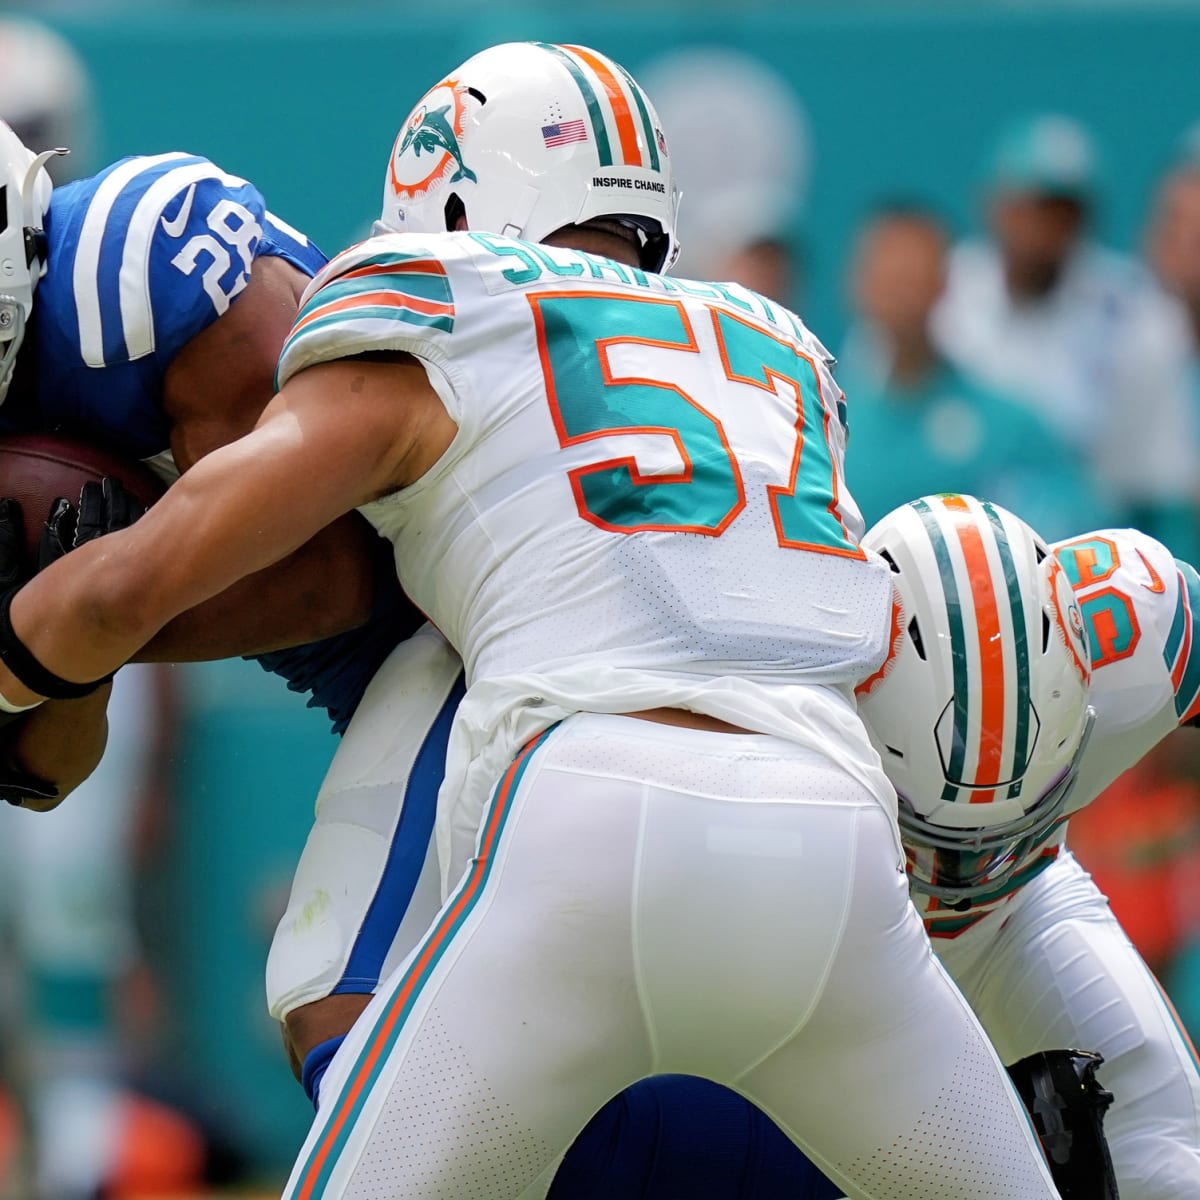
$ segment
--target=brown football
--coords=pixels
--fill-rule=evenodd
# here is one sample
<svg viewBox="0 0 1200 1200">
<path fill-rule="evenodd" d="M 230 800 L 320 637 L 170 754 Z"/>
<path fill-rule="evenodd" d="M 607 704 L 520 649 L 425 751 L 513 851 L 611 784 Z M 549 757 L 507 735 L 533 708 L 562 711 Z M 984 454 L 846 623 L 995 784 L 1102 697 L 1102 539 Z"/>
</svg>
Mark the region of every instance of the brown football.
<svg viewBox="0 0 1200 1200">
<path fill-rule="evenodd" d="M 144 464 L 76 438 L 54 434 L 30 433 L 0 436 L 0 498 L 14 498 L 22 505 L 27 552 L 35 558 L 44 523 L 54 501 L 61 496 L 76 504 L 84 483 L 110 476 L 116 477 L 131 494 L 149 508 L 165 491 L 164 483 Z"/>
</svg>

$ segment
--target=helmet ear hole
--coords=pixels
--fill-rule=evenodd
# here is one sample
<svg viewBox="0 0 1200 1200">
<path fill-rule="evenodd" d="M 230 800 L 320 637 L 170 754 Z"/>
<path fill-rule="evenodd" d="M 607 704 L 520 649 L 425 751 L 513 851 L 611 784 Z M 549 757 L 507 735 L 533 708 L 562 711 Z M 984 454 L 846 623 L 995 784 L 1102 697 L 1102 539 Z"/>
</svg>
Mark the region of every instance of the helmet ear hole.
<svg viewBox="0 0 1200 1200">
<path fill-rule="evenodd" d="M 917 619 L 914 615 L 908 626 L 908 633 L 915 649 L 919 657 L 922 661 L 927 661 L 927 656 Z"/>
<path fill-rule="evenodd" d="M 30 267 L 36 262 L 46 263 L 48 255 L 48 239 L 44 230 L 26 227 L 25 232 L 26 266 Z"/>
<path fill-rule="evenodd" d="M 1051 632 L 1051 624 L 1049 616 L 1044 610 L 1042 616 L 1042 653 L 1044 654 L 1048 652 L 1050 646 Z"/>
<path fill-rule="evenodd" d="M 896 574 L 900 574 L 900 568 L 889 550 L 885 549 L 881 549 L 877 552 L 887 563 L 891 571 Z"/>
<path fill-rule="evenodd" d="M 457 193 L 453 193 L 448 199 L 444 209 L 445 227 L 447 231 L 452 232 L 458 229 L 461 223 L 463 228 L 466 228 L 466 215 L 464 202 Z"/>
</svg>

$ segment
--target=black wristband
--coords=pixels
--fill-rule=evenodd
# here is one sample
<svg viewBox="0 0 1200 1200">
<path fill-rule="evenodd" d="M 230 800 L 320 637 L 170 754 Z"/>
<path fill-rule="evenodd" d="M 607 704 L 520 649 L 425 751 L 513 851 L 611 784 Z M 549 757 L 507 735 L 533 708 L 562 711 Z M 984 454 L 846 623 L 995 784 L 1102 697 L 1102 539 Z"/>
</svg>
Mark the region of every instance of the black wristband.
<svg viewBox="0 0 1200 1200">
<path fill-rule="evenodd" d="M 52 699 L 75 699 L 89 695 L 112 678 L 111 674 L 97 680 L 83 683 L 67 680 L 45 668 L 19 638 L 12 624 L 10 615 L 11 603 L 18 589 L 12 589 L 0 596 L 0 659 L 22 684 L 37 694 Z"/>
</svg>

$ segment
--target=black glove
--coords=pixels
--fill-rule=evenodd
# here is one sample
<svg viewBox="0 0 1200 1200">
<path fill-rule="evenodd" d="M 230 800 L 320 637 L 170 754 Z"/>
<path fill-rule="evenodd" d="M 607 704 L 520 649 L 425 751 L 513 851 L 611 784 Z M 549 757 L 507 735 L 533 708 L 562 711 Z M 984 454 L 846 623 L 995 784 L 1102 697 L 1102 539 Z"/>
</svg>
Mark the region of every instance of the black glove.
<svg viewBox="0 0 1200 1200">
<path fill-rule="evenodd" d="M 27 569 L 25 550 L 24 525 L 21 505 L 14 499 L 0 499 L 0 593 L 20 586 L 30 578 L 33 572 Z"/>
<path fill-rule="evenodd" d="M 1098 1083 L 1095 1073 L 1104 1060 L 1099 1054 L 1075 1050 L 1053 1050 L 1030 1055 L 1007 1069 L 1027 1108 L 1045 1152 L 1053 1180 L 1063 1200 L 1118 1200 L 1117 1184 L 1103 1128 L 1103 1118 L 1114 1097 Z"/>
<path fill-rule="evenodd" d="M 71 550 L 105 534 L 126 528 L 144 514 L 146 507 L 133 497 L 115 477 L 106 477 L 99 481 L 90 481 L 83 484 L 77 508 L 63 497 L 55 501 L 46 520 L 39 548 L 37 570 L 42 570 Z"/>
</svg>

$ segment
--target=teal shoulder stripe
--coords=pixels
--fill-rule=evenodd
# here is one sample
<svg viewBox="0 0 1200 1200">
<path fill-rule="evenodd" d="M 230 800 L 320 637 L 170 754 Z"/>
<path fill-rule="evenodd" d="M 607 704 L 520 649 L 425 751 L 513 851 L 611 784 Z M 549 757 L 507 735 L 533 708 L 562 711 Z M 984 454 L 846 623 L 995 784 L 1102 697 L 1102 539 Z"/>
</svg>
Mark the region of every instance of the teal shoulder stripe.
<svg viewBox="0 0 1200 1200">
<path fill-rule="evenodd" d="M 599 165 L 610 167 L 613 163 L 612 153 L 604 118 L 598 97 L 588 80 L 572 56 L 560 47 L 550 43 L 538 42 L 535 45 L 556 55 L 569 71 L 580 90 L 586 105 L 591 121 L 599 155 Z"/>
<path fill-rule="evenodd" d="M 342 298 L 373 292 L 388 291 L 411 296 L 437 303 L 451 305 L 454 301 L 449 279 L 443 274 L 405 271 L 396 273 L 386 272 L 340 277 L 331 281 L 312 296 L 296 319 L 301 319 L 305 313 Z"/>
<path fill-rule="evenodd" d="M 969 718 L 969 697 L 967 667 L 965 655 L 965 633 L 957 582 L 947 545 L 938 524 L 926 502 L 918 499 L 911 506 L 920 514 L 933 547 L 946 601 L 952 644 L 958 650 L 953 655 L 954 702 L 955 712 L 950 762 L 947 767 L 948 779 L 962 780 L 966 754 L 966 734 Z M 942 800 L 957 801 L 959 788 L 948 783 L 943 787 Z"/>
<path fill-rule="evenodd" d="M 1196 627 L 1196 619 L 1200 614 L 1200 575 L 1189 563 L 1176 559 L 1181 586 L 1180 605 L 1186 604 L 1191 614 L 1193 630 L 1191 642 L 1175 696 L 1176 714 L 1181 718 L 1187 713 L 1200 693 L 1200 631 Z M 1172 659 L 1167 665 L 1173 669 L 1175 665 Z M 1177 617 L 1181 614 L 1177 608 Z"/>
<path fill-rule="evenodd" d="M 1014 655 L 1016 670 L 1016 723 L 1012 765 L 1009 778 L 1015 781 L 1009 786 L 1007 795 L 1011 798 L 1019 794 L 1021 778 L 1025 770 L 1029 749 L 1031 699 L 1029 654 L 1023 598 L 1007 533 L 997 512 L 991 504 L 983 501 L 982 506 L 989 519 L 995 538 L 1004 574 L 1012 618 L 1014 637 Z"/>
<path fill-rule="evenodd" d="M 452 898 L 443 906 L 442 915 L 413 952 L 408 969 L 393 990 L 390 1002 L 377 1017 L 375 1027 L 351 1070 L 344 1097 L 333 1100 L 324 1135 L 316 1143 L 301 1174 L 294 1200 L 317 1200 L 325 1195 L 325 1188 L 356 1126 L 364 1107 L 403 1032 L 407 1020 L 422 990 L 443 957 L 446 949 L 473 912 L 488 883 L 496 859 L 495 846 L 505 831 L 515 795 L 532 757 L 558 725 L 549 728 L 524 747 L 497 786 L 481 826 L 481 846 L 490 839 L 491 852 L 476 857 Z"/>
<path fill-rule="evenodd" d="M 439 314 L 428 314 L 394 306 L 365 304 L 311 319 L 304 328 L 291 336 L 285 345 L 284 353 L 301 343 L 310 333 L 335 325 L 345 325 L 362 320 L 390 320 L 417 327 L 437 329 L 448 333 L 453 332 L 453 317 Z"/>
<path fill-rule="evenodd" d="M 369 267 L 397 266 L 418 261 L 436 260 L 437 256 L 424 248 L 416 247 L 408 251 L 392 249 L 384 250 L 375 250 L 358 258 L 365 246 L 344 251 L 343 257 L 354 258 L 353 262 L 337 272 L 332 272 L 333 277 L 339 277 L 343 274 Z M 339 258 L 334 258 L 331 265 L 336 266 Z"/>
<path fill-rule="evenodd" d="M 650 158 L 650 167 L 655 171 L 661 170 L 656 131 L 653 125 L 640 88 L 626 70 L 619 63 L 614 63 L 620 73 L 625 80 L 633 96 L 641 119 L 644 135 Z"/>
</svg>

